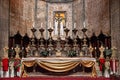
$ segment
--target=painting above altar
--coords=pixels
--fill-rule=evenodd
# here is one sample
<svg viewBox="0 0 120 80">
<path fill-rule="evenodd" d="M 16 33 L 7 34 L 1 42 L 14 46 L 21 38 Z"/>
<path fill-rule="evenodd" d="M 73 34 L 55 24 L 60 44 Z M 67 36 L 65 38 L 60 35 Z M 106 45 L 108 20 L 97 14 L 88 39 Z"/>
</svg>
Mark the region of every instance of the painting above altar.
<svg viewBox="0 0 120 80">
<path fill-rule="evenodd" d="M 55 11 L 54 14 L 54 34 L 53 38 L 56 39 L 58 38 L 59 35 L 62 39 L 65 39 L 65 35 L 64 30 L 66 27 L 66 11 Z"/>
</svg>

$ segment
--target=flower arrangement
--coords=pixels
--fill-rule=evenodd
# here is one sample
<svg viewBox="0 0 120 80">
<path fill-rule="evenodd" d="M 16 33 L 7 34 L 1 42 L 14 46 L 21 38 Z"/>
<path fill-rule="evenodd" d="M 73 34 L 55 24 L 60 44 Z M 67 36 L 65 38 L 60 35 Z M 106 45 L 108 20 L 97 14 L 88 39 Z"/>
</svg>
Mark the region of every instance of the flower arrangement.
<svg viewBox="0 0 120 80">
<path fill-rule="evenodd" d="M 46 57 L 49 55 L 49 52 L 45 50 L 46 51 L 42 51 L 41 54 L 40 52 L 41 56 Z"/>
<path fill-rule="evenodd" d="M 69 57 L 73 57 L 77 56 L 75 51 L 74 50 L 70 50 L 68 54 Z"/>
<path fill-rule="evenodd" d="M 15 71 L 16 69 L 18 72 L 21 65 L 21 60 L 19 59 L 15 59 L 14 64 Z"/>
</svg>

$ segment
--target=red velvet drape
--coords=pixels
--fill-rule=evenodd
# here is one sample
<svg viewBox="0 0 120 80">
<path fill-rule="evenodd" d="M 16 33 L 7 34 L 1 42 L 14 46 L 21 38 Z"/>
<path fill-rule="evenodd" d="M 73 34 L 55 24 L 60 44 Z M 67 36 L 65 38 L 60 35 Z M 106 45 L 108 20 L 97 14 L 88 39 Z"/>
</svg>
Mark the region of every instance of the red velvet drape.
<svg viewBox="0 0 120 80">
<path fill-rule="evenodd" d="M 8 71 L 9 62 L 8 58 L 6 58 L 2 59 L 2 61 L 3 71 Z"/>
</svg>

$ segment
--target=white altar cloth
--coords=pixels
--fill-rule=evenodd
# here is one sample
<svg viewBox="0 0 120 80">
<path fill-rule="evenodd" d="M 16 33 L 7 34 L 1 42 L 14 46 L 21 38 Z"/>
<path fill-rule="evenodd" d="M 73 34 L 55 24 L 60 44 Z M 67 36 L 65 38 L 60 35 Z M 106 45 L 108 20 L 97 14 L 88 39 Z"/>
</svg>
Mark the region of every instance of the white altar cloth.
<svg viewBox="0 0 120 80">
<path fill-rule="evenodd" d="M 85 57 L 71 57 L 73 58 L 67 57 L 29 57 L 27 58 L 22 58 L 22 62 L 25 61 L 31 61 L 35 60 L 38 61 L 36 60 L 43 61 L 56 62 L 61 62 L 66 61 L 64 62 L 69 61 L 77 61 L 84 60 L 89 61 L 87 60 L 92 61 L 94 61 L 95 63 L 96 59 L 95 58 Z"/>
</svg>

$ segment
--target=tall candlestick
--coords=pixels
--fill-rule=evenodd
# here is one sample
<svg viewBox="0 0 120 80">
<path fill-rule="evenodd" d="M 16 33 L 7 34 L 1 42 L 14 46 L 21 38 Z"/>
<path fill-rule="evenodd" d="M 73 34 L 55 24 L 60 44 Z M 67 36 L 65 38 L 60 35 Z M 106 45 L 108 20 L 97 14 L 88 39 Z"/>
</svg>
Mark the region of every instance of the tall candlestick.
<svg viewBox="0 0 120 80">
<path fill-rule="evenodd" d="M 43 23 L 41 21 L 41 29 L 43 27 Z"/>
<path fill-rule="evenodd" d="M 58 22 L 56 20 L 55 23 L 55 27 L 54 32 L 55 30 L 55 35 L 58 35 L 58 29 L 57 31 L 58 26 Z"/>
<path fill-rule="evenodd" d="M 33 29 L 35 26 L 34 27 L 35 23 L 33 22 Z"/>
<path fill-rule="evenodd" d="M 76 28 L 76 23 L 74 23 L 74 28 Z"/>
<path fill-rule="evenodd" d="M 60 35 L 61 35 L 65 34 L 63 32 L 63 23 L 61 21 L 60 25 L 61 23 L 60 28 Z"/>
<path fill-rule="evenodd" d="M 49 27 L 52 28 L 51 23 L 50 21 Z"/>
<path fill-rule="evenodd" d="M 85 28 L 85 20 L 83 23 L 83 27 Z"/>
<path fill-rule="evenodd" d="M 67 21 L 66 23 L 66 27 L 70 26 L 69 25 Z"/>
</svg>

